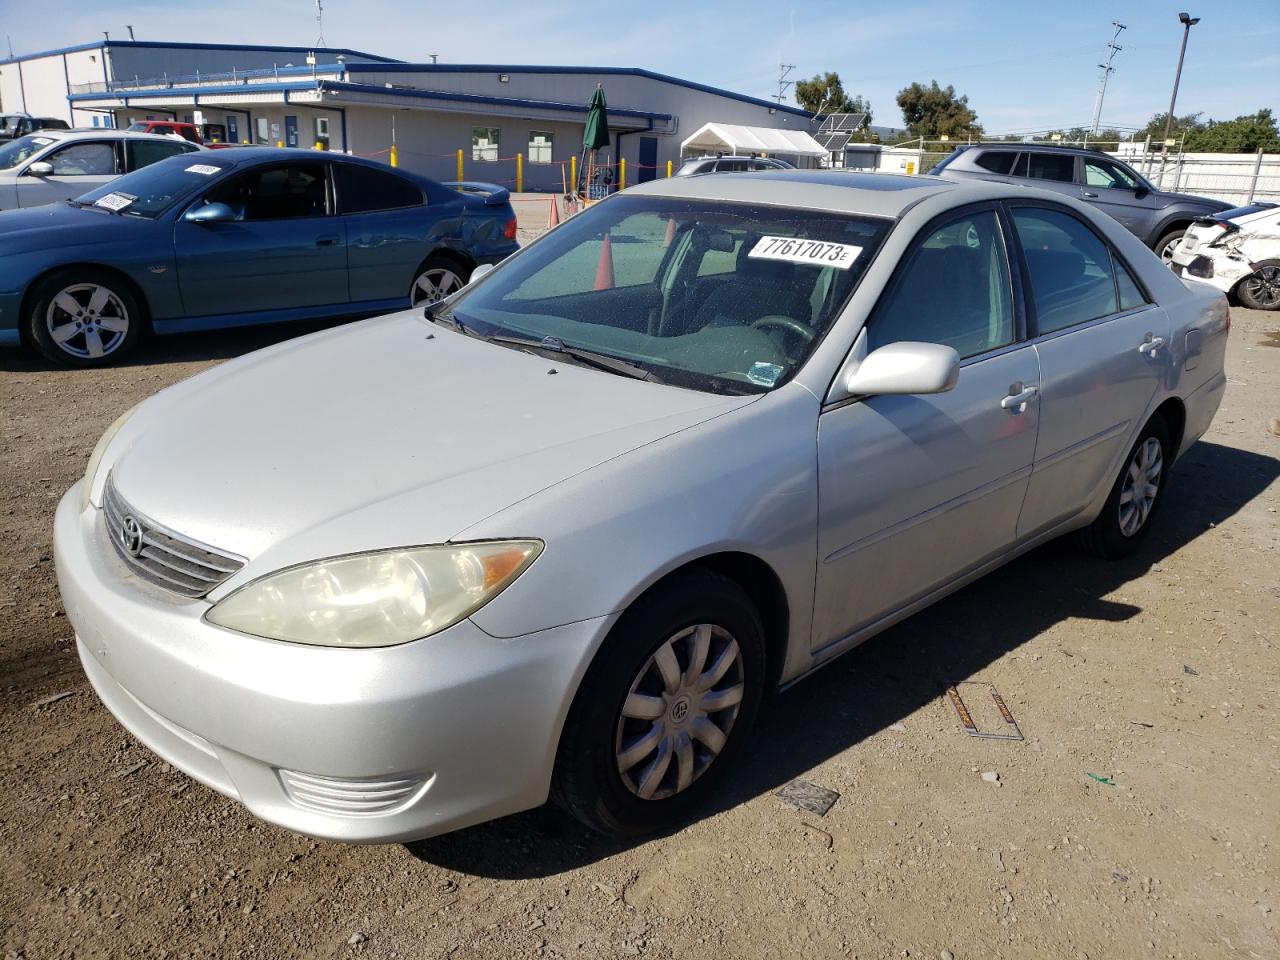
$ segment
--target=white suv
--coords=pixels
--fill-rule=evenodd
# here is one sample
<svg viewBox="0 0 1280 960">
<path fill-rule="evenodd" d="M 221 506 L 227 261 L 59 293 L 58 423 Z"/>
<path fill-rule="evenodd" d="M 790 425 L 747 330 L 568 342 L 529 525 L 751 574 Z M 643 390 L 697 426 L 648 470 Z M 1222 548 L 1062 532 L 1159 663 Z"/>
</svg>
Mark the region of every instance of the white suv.
<svg viewBox="0 0 1280 960">
<path fill-rule="evenodd" d="M 33 207 L 79 196 L 123 174 L 175 155 L 202 150 L 199 146 L 170 137 L 109 129 L 44 130 L 0 144 L 0 210 Z"/>
</svg>

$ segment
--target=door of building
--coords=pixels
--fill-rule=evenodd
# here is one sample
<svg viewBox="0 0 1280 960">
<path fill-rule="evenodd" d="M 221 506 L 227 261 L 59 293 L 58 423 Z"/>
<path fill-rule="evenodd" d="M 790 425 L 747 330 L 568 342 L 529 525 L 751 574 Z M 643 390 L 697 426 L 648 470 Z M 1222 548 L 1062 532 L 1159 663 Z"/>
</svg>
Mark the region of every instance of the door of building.
<svg viewBox="0 0 1280 960">
<path fill-rule="evenodd" d="M 639 167 L 637 181 L 643 183 L 655 179 L 657 162 L 657 139 L 652 137 L 641 137 L 639 141 Z"/>
<path fill-rule="evenodd" d="M 286 115 L 284 119 L 285 121 L 285 142 L 288 147 L 295 148 L 299 145 L 297 116 Z"/>
</svg>

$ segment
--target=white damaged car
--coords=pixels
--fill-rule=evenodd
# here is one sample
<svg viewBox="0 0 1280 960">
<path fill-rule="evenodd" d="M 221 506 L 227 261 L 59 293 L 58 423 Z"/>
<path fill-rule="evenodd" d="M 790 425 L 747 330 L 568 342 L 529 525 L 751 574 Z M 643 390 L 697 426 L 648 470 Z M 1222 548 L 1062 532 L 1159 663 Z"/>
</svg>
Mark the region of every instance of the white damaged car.
<svg viewBox="0 0 1280 960">
<path fill-rule="evenodd" d="M 1208 284 L 1237 299 L 1245 307 L 1266 310 L 1280 310 L 1280 204 L 1257 203 L 1199 219 L 1187 230 L 1171 258 L 1174 271 L 1187 279 Z"/>
</svg>

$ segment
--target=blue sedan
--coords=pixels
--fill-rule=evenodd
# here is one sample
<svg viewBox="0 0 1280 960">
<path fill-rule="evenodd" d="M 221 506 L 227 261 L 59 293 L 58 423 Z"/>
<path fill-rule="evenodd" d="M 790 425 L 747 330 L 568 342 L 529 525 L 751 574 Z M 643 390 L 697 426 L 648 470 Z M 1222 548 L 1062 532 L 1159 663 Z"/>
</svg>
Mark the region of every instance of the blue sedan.
<svg viewBox="0 0 1280 960">
<path fill-rule="evenodd" d="M 517 249 L 515 217 L 505 190 L 497 186 L 466 194 L 421 177 L 352 157 L 285 149 L 229 149 L 163 160 L 66 203 L 0 213 L 0 345 L 30 345 L 52 360 L 74 366 L 97 366 L 123 358 L 145 333 L 166 334 L 282 321 L 356 317 L 439 300 L 461 287 L 477 265 L 496 263 Z"/>
</svg>

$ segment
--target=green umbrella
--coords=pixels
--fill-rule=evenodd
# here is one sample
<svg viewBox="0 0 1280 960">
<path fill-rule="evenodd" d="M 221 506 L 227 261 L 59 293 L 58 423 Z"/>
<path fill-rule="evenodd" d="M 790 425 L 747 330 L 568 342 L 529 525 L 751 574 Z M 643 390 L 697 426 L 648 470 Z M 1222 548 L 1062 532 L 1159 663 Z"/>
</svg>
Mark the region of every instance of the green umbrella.
<svg viewBox="0 0 1280 960">
<path fill-rule="evenodd" d="M 602 87 L 598 85 L 592 96 L 584 129 L 583 140 L 583 145 L 585 149 L 595 150 L 608 146 L 610 142 L 608 127 L 607 104 Z"/>
</svg>

